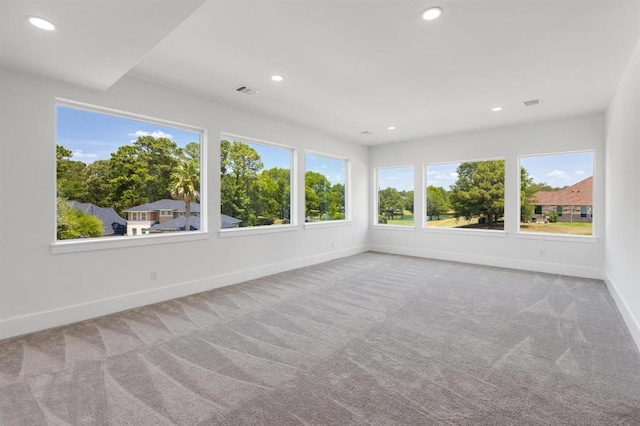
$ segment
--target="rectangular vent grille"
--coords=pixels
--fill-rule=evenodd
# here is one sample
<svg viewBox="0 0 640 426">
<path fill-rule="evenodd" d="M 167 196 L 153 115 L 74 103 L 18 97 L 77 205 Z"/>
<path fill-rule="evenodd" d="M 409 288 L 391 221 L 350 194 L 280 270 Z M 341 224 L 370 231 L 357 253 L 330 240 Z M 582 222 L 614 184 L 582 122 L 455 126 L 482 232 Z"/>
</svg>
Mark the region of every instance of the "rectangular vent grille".
<svg viewBox="0 0 640 426">
<path fill-rule="evenodd" d="M 524 106 L 532 106 L 537 105 L 542 103 L 542 99 L 533 99 L 535 100 L 531 100 L 525 101 L 523 102 Z"/>
<path fill-rule="evenodd" d="M 235 89 L 236 91 L 249 95 L 257 94 L 261 91 L 257 89 L 246 85 L 242 85 Z"/>
</svg>

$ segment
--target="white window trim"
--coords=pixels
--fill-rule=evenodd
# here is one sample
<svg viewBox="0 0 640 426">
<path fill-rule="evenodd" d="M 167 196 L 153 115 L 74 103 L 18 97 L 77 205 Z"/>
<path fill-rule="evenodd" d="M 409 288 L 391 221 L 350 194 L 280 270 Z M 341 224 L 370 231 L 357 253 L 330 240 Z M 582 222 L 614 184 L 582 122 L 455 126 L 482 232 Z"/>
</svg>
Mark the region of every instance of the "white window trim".
<svg viewBox="0 0 640 426">
<path fill-rule="evenodd" d="M 117 249 L 121 248 L 182 242 L 209 239 L 210 235 L 208 230 L 207 209 L 208 200 L 205 196 L 200 205 L 201 211 L 200 230 L 180 233 L 149 235 L 87 238 L 68 240 L 57 240 L 56 229 L 53 229 L 53 241 L 50 246 L 52 254 L 70 253 L 87 251 Z M 82 109 L 92 112 L 110 115 L 190 131 L 200 134 L 200 194 L 207 194 L 207 160 L 208 132 L 206 128 L 189 125 L 177 122 L 95 105 L 63 98 L 55 97 L 54 102 L 55 108 L 59 105 L 73 108 Z M 57 206 L 53 207 L 53 224 L 57 223 Z M 54 174 L 52 190 L 55 195 L 57 179 Z"/>
</svg>

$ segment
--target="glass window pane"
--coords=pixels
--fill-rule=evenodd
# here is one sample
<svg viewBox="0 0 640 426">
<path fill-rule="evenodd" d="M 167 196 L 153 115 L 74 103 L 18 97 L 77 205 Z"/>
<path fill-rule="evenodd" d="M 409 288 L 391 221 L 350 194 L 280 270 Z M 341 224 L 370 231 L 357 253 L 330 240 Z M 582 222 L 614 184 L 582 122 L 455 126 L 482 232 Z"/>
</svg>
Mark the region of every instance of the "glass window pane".
<svg viewBox="0 0 640 426">
<path fill-rule="evenodd" d="M 378 200 L 378 215 L 376 223 L 381 224 L 405 226 L 414 226 L 414 174 L 413 167 L 394 167 L 392 168 L 381 168 L 377 170 Z"/>
<path fill-rule="evenodd" d="M 592 235 L 593 176 L 594 152 L 577 152 L 520 157 L 521 175 L 521 217 L 520 232 L 531 232 L 573 235 Z M 541 207 L 534 209 L 533 205 Z"/>
<path fill-rule="evenodd" d="M 504 207 L 505 163 L 503 159 L 495 160 L 462 162 L 426 165 L 426 227 L 433 228 L 450 228 L 504 230 Z"/>
<path fill-rule="evenodd" d="M 227 138 L 222 137 L 221 144 L 221 228 L 268 226 L 289 224 L 291 219 L 291 178 L 292 150 L 248 139 Z"/>
<path fill-rule="evenodd" d="M 201 132 L 130 118 L 125 115 L 115 115 L 60 104 L 56 105 L 57 216 L 57 240 L 120 235 L 130 236 L 164 232 L 178 232 L 200 230 L 199 212 L 200 208 Z M 159 222 L 160 210 L 169 208 L 191 214 L 180 222 Z M 131 225 L 131 221 L 148 221 L 148 223 Z"/>
<path fill-rule="evenodd" d="M 346 206 L 345 202 L 346 188 L 346 160 L 306 153 L 305 158 L 305 222 L 340 220 L 346 219 Z"/>
</svg>

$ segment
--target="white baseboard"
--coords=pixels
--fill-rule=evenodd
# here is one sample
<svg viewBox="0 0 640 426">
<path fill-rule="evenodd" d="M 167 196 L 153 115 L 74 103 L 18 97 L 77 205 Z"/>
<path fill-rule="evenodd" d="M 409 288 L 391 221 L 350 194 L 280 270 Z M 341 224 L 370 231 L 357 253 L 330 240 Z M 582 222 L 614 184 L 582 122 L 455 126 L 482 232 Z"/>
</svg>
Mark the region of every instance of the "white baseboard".
<svg viewBox="0 0 640 426">
<path fill-rule="evenodd" d="M 370 246 L 364 245 L 342 250 L 336 250 L 316 255 L 221 275 L 207 277 L 196 280 L 140 292 L 127 294 L 119 296 L 32 314 L 0 320 L 0 339 L 3 339 L 102 316 L 142 306 L 227 286 L 281 272 L 312 265 L 368 251 Z"/>
<path fill-rule="evenodd" d="M 640 350 L 640 321 L 633 313 L 625 301 L 620 295 L 616 286 L 607 273 L 604 280 L 610 293 L 616 304 L 618 309 L 626 324 L 629 331 L 639 350 Z"/>
<path fill-rule="evenodd" d="M 396 246 L 373 244 L 370 250 L 386 253 L 396 254 L 467 263 L 538 272 L 572 276 L 597 279 L 604 279 L 603 273 L 600 268 L 595 268 L 533 261 L 481 255 L 473 255 L 456 252 L 447 252 L 439 250 L 434 250 L 410 248 L 400 246 Z"/>
</svg>

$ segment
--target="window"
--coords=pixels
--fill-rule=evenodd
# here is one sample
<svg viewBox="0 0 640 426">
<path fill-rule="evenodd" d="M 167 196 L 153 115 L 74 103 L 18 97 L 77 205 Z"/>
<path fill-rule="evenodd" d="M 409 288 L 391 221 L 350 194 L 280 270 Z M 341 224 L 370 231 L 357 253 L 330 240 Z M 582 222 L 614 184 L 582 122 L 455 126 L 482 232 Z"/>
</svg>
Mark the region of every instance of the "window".
<svg viewBox="0 0 640 426">
<path fill-rule="evenodd" d="M 378 215 L 376 221 L 377 224 L 395 225 L 404 226 L 414 226 L 414 172 L 413 167 L 392 167 L 377 169 L 377 199 Z"/>
<path fill-rule="evenodd" d="M 521 175 L 521 218 L 520 231 L 530 233 L 546 233 L 572 235 L 592 235 L 593 181 L 594 155 L 593 151 L 526 156 L 520 157 Z M 535 205 L 541 208 L 531 208 Z"/>
<path fill-rule="evenodd" d="M 141 235 L 126 219 L 129 213 L 132 221 L 147 220 L 146 213 L 139 214 L 131 210 L 141 205 L 161 208 L 170 205 L 182 210 L 200 211 L 201 131 L 149 119 L 132 118 L 123 113 L 106 112 L 99 108 L 78 105 L 68 102 L 56 104 L 57 216 L 57 240 L 124 235 Z M 166 228 L 162 231 L 184 231 L 185 223 Z M 187 230 L 200 229 L 199 219 L 190 219 L 190 226 Z"/>
<path fill-rule="evenodd" d="M 165 217 L 171 217 L 172 215 L 172 214 L 171 210 L 160 210 L 160 216 Z"/>
<path fill-rule="evenodd" d="M 346 186 L 345 182 L 347 166 L 346 160 L 333 158 L 321 155 L 306 153 L 305 158 L 305 222 L 311 222 L 341 220 L 346 219 L 346 206 L 345 202 Z"/>
<path fill-rule="evenodd" d="M 504 207 L 505 163 L 503 159 L 491 160 L 449 163 L 443 164 L 432 164 L 426 166 L 426 228 L 453 228 L 499 230 L 504 230 Z"/>
<path fill-rule="evenodd" d="M 226 135 L 222 135 L 220 154 L 221 158 L 221 228 L 269 226 L 289 224 L 291 220 L 291 191 L 292 149 L 278 146 L 269 143 Z"/>
</svg>

